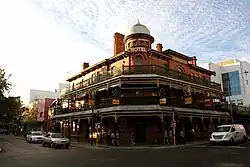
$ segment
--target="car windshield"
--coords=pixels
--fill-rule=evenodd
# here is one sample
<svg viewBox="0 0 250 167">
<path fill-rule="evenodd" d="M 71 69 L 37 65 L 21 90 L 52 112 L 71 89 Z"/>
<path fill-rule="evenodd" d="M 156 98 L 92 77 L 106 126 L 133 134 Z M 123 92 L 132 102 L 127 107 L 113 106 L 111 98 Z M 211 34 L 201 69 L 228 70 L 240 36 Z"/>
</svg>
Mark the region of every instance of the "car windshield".
<svg viewBox="0 0 250 167">
<path fill-rule="evenodd" d="M 54 138 L 61 138 L 64 137 L 60 134 L 52 134 L 51 137 Z"/>
<path fill-rule="evenodd" d="M 37 136 L 39 136 L 43 134 L 40 132 L 33 132 L 32 135 Z"/>
<path fill-rule="evenodd" d="M 216 128 L 216 132 L 229 132 L 231 127 L 232 126 L 224 126 L 222 127 L 218 127 Z"/>
</svg>

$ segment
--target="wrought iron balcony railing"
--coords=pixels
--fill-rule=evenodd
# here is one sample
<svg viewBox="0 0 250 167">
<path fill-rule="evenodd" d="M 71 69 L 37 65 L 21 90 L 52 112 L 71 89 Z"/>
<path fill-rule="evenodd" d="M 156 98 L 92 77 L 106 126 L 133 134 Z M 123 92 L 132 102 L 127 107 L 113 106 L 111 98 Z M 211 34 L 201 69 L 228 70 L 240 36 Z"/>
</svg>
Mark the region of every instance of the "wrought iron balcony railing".
<svg viewBox="0 0 250 167">
<path fill-rule="evenodd" d="M 105 98 L 97 99 L 95 102 L 95 106 L 93 106 L 94 109 L 98 109 L 108 107 L 123 105 L 159 105 L 172 106 L 177 107 L 194 109 L 211 110 L 230 112 L 230 105 L 226 104 L 222 104 L 210 107 L 206 107 L 204 103 L 199 103 L 185 104 L 183 100 L 174 98 L 166 98 L 166 103 L 162 104 L 160 99 L 162 99 L 162 97 L 154 96 L 148 96 L 150 97 L 144 96 L 138 96 L 134 97 L 130 97 L 110 98 Z M 60 114 L 72 112 L 76 112 L 86 110 L 90 110 L 92 107 L 90 105 L 86 104 L 84 106 L 77 108 L 73 110 L 65 108 L 55 113 L 60 115 Z M 238 111 L 236 106 L 233 106 L 233 110 L 237 112 Z M 250 108 L 248 108 L 248 111 L 250 111 Z"/>
<path fill-rule="evenodd" d="M 136 66 L 122 66 L 121 68 L 111 71 L 101 74 L 96 75 L 98 76 L 93 77 L 75 84 L 75 85 L 70 88 L 67 89 L 66 93 L 70 92 L 71 91 L 77 90 L 90 85 L 121 75 L 132 75 L 139 74 L 137 75 L 144 74 L 156 74 L 167 77 L 183 81 L 189 82 L 216 89 L 220 90 L 221 89 L 221 85 L 217 83 L 197 77 L 192 76 L 184 73 L 181 73 L 177 71 L 165 68 L 165 67 L 154 65 L 138 65 Z"/>
</svg>

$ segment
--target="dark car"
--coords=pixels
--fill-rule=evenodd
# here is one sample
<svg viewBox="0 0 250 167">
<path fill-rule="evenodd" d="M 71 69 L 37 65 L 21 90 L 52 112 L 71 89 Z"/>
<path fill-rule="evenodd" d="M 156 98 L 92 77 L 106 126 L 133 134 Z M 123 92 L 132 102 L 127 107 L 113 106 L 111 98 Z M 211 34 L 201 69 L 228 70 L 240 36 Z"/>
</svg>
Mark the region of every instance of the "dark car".
<svg viewBox="0 0 250 167">
<path fill-rule="evenodd" d="M 4 128 L 0 128 L 0 134 L 3 134 L 8 135 L 9 134 L 8 130 Z"/>
</svg>

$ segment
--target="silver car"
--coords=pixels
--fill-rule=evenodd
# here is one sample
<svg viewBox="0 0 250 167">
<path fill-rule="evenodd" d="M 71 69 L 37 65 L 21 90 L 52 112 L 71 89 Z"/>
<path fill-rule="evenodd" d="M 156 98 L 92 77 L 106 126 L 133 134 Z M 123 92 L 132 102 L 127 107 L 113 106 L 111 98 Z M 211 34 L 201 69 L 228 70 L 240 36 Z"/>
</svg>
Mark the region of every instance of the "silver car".
<svg viewBox="0 0 250 167">
<path fill-rule="evenodd" d="M 43 137 L 42 146 L 47 146 L 55 148 L 56 147 L 60 147 L 65 146 L 63 147 L 69 148 L 70 144 L 70 143 L 69 139 L 63 136 L 59 133 L 48 133 Z"/>
<path fill-rule="evenodd" d="M 26 142 L 31 143 L 42 143 L 43 139 L 44 132 L 38 131 L 30 131 L 32 132 L 28 132 L 28 134 L 26 136 Z"/>
</svg>

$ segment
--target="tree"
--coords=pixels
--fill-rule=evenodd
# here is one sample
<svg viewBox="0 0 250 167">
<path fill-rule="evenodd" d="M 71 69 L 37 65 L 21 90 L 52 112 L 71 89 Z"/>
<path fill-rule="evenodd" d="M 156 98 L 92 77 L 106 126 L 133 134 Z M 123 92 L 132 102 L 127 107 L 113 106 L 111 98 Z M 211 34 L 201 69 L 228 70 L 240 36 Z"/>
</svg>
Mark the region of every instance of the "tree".
<svg viewBox="0 0 250 167">
<path fill-rule="evenodd" d="M 10 81 L 9 80 L 11 75 L 7 75 L 7 74 L 5 70 L 6 69 L 0 68 L 0 108 L 0 122 L 7 123 L 9 123 L 15 121 L 19 119 L 21 115 L 21 109 L 22 103 L 20 99 L 20 97 L 7 97 L 5 96 L 8 91 L 12 88 L 12 85 Z"/>
<path fill-rule="evenodd" d="M 0 98 L 4 98 L 4 94 L 10 90 L 12 86 L 12 85 L 9 80 L 9 79 L 11 76 L 12 75 L 7 75 L 6 71 L 4 71 L 6 70 L 0 67 Z"/>
<path fill-rule="evenodd" d="M 28 107 L 23 107 L 23 115 L 22 113 L 23 121 L 26 122 L 31 122 L 36 120 L 36 113 L 37 115 L 36 109 L 34 105 L 35 104 L 32 104 Z"/>
</svg>

